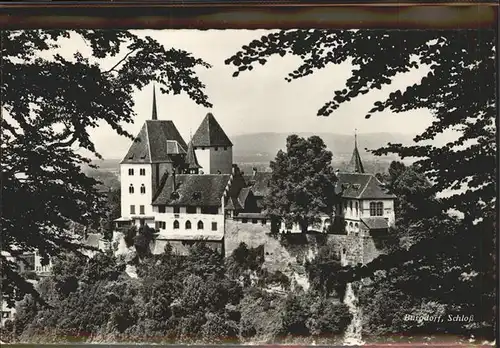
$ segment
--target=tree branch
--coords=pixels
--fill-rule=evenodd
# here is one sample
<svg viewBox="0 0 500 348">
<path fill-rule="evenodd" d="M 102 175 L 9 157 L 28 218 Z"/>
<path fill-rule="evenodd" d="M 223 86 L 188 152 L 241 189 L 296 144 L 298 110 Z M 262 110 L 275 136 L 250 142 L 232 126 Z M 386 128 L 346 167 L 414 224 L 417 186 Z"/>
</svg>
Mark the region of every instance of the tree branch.
<svg viewBox="0 0 500 348">
<path fill-rule="evenodd" d="M 111 72 L 116 69 L 119 65 L 127 59 L 130 55 L 138 50 L 138 48 L 135 49 L 129 52 L 119 61 L 111 68 L 108 70 L 103 72 L 103 74 L 107 74 Z"/>
</svg>

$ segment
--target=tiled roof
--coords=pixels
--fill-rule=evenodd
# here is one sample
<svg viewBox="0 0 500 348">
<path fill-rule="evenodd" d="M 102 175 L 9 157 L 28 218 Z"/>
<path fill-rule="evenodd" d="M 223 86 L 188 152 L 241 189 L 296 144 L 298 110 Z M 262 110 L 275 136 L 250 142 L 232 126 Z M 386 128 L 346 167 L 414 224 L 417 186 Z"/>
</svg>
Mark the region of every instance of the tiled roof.
<svg viewBox="0 0 500 348">
<path fill-rule="evenodd" d="M 208 113 L 202 122 L 192 138 L 192 142 L 195 147 L 226 146 L 229 147 L 233 145 L 232 143 L 225 133 L 220 125 L 212 114 Z"/>
<path fill-rule="evenodd" d="M 370 230 L 381 229 L 386 229 L 389 227 L 388 222 L 385 218 L 381 217 L 365 217 L 367 218 L 362 218 L 361 220 Z"/>
<path fill-rule="evenodd" d="M 220 206 L 222 197 L 225 189 L 229 181 L 230 175 L 226 174 L 222 175 L 218 174 L 213 175 L 207 174 L 200 175 L 196 174 L 179 174 L 175 176 L 175 182 L 177 189 L 174 195 L 174 179 L 171 174 L 167 179 L 157 197 L 153 200 L 153 205 L 184 206 Z"/>
<path fill-rule="evenodd" d="M 337 192 L 341 192 L 343 188 L 343 197 L 347 198 L 364 199 L 391 199 L 395 198 L 394 195 L 389 194 L 385 191 L 380 182 L 373 174 L 355 173 L 337 173 L 338 180 L 337 185 Z"/>
<path fill-rule="evenodd" d="M 147 163 L 168 162 L 172 161 L 171 156 L 173 155 L 186 153 L 187 146 L 177 129 L 172 121 L 166 120 L 147 120 L 144 124 L 139 133 L 130 147 L 129 150 L 121 163 Z"/>
<path fill-rule="evenodd" d="M 240 204 L 240 205 L 244 206 L 245 204 L 245 202 L 250 192 L 251 188 L 250 187 L 246 187 L 241 189 L 238 196 L 238 200 Z"/>
</svg>

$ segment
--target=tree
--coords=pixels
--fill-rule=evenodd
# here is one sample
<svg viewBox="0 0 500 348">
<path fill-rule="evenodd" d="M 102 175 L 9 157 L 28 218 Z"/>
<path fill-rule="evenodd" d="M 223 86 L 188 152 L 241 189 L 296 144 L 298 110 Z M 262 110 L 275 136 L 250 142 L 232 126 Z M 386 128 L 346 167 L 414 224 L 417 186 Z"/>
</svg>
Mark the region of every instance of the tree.
<svg viewBox="0 0 500 348">
<path fill-rule="evenodd" d="M 345 289 L 345 284 L 339 281 L 337 276 L 341 268 L 341 265 L 338 253 L 336 251 L 333 243 L 328 243 L 327 245 L 321 246 L 315 258 L 310 261 L 306 261 L 305 267 L 308 275 L 310 285 L 312 290 L 318 292 L 326 297 L 333 295 L 340 299 L 344 299 Z"/>
<path fill-rule="evenodd" d="M 283 220 L 287 223 L 298 223 L 302 231 L 306 232 L 310 225 L 317 222 L 321 214 L 331 215 L 336 201 L 335 188 L 336 177 L 331 163 L 332 159 L 332 153 L 328 151 L 322 139 L 317 136 L 312 136 L 307 139 L 301 138 L 296 135 L 290 135 L 287 139 L 286 152 L 279 150 L 275 160 L 271 162 L 272 175 L 270 181 L 270 192 L 265 198 L 265 205 L 268 214 Z"/>
<path fill-rule="evenodd" d="M 377 258 L 368 265 L 347 270 L 344 280 L 349 281 L 371 276 L 376 270 L 398 267 L 415 258 L 421 259 L 413 271 L 438 268 L 440 262 L 445 262 L 453 272 L 442 271 L 430 280 L 437 282 L 444 277 L 459 289 L 463 283 L 462 274 L 472 274 L 466 283 L 473 287 L 475 307 L 482 308 L 480 318 L 488 318 L 475 330 L 491 340 L 494 336 L 492 323 L 494 316 L 495 271 L 496 227 L 496 132 L 498 125 L 496 102 L 496 75 L 497 63 L 495 57 L 496 33 L 492 30 L 473 30 L 388 31 L 292 30 L 269 34 L 251 42 L 225 61 L 237 67 L 234 77 L 242 72 L 251 70 L 258 63 L 265 65 L 269 56 L 290 54 L 301 57 L 303 63 L 286 78 L 291 81 L 316 72 L 330 64 L 338 64 L 351 60 L 353 66 L 352 75 L 346 82 L 346 88 L 334 92 L 332 99 L 319 109 L 318 116 L 330 116 L 341 105 L 382 86 L 390 84 L 395 76 L 417 68 L 428 67 L 428 72 L 420 82 L 389 94 L 386 100 L 378 101 L 367 111 L 367 119 L 378 112 L 389 111 L 400 113 L 426 107 L 435 119 L 423 132 L 415 137 L 413 145 L 390 144 L 373 152 L 377 155 L 396 153 L 402 158 L 415 157 L 419 171 L 425 174 L 432 184 L 429 193 L 452 192 L 447 197 L 443 197 L 435 207 L 436 214 L 454 209 L 465 216 L 460 222 L 446 220 L 426 219 L 414 228 L 425 237 L 408 249 L 397 250 L 388 255 Z M 459 133 L 457 139 L 440 146 L 424 144 L 450 129 Z M 440 247 L 439 255 L 443 257 L 440 261 L 429 259 L 430 250 L 434 250 L 437 242 Z M 454 297 L 456 307 L 465 305 L 464 299 Z M 449 225 L 453 225 L 454 233 L 449 233 Z"/>
<path fill-rule="evenodd" d="M 454 208 L 465 213 L 470 221 L 494 215 L 495 206 L 496 151 L 495 56 L 495 32 L 491 30 L 417 30 L 378 31 L 368 30 L 349 31 L 345 30 L 288 30 L 269 34 L 251 42 L 225 62 L 238 68 L 234 75 L 251 70 L 257 63 L 266 64 L 267 58 L 273 55 L 294 55 L 302 58 L 302 64 L 287 77 L 288 82 L 316 72 L 330 64 L 339 64 L 351 59 L 354 67 L 345 89 L 334 92 L 332 100 L 319 109 L 318 116 L 329 116 L 343 103 L 349 102 L 373 89 L 379 89 L 384 85 L 388 85 L 397 74 L 408 72 L 412 69 L 427 66 L 430 72 L 419 82 L 403 90 L 391 93 L 385 101 L 377 101 L 367 113 L 368 118 L 374 113 L 388 110 L 399 113 L 420 108 L 428 108 L 434 116 L 434 122 L 421 134 L 414 138 L 416 145 L 406 146 L 391 144 L 374 152 L 380 154 L 392 152 L 404 157 L 418 157 L 417 162 L 434 183 L 433 188 L 436 193 L 446 189 L 457 189 L 467 183 L 467 188 L 463 193 L 453 195 L 443 201 L 442 209 Z M 460 138 L 441 147 L 418 144 L 450 129 L 458 130 Z M 478 206 L 472 211 L 462 205 L 463 200 Z"/>
<path fill-rule="evenodd" d="M 15 257 L 25 251 L 37 250 L 44 256 L 54 256 L 65 250 L 76 250 L 80 247 L 67 236 L 66 227 L 69 220 L 89 226 L 101 219 L 104 213 L 103 199 L 97 191 L 96 180 L 88 177 L 82 171 L 81 164 L 90 163 L 90 159 L 80 149 L 101 158 L 89 136 L 89 130 L 104 121 L 120 135 L 131 137 L 121 126 L 134 121 L 133 93 L 155 81 L 163 93 L 186 93 L 195 103 L 210 107 L 203 85 L 195 73 L 197 67 L 211 67 L 202 60 L 194 57 L 188 52 L 171 48 L 167 49 L 150 37 L 140 37 L 128 31 L 114 30 L 37 30 L 5 31 L 1 31 L 2 78 L 1 92 L 3 117 L 1 122 L 2 180 L 2 200 L 10 204 L 2 204 L 2 249 Z M 11 301 L 22 298 L 26 293 L 36 293 L 32 286 L 19 276 L 15 262 L 8 260 L 1 254 L 2 298 Z M 73 57 L 64 57 L 59 54 L 50 54 L 69 38 L 84 41 L 92 53 L 87 58 L 80 52 L 74 52 Z M 104 59 L 113 63 L 105 67 Z"/>
</svg>

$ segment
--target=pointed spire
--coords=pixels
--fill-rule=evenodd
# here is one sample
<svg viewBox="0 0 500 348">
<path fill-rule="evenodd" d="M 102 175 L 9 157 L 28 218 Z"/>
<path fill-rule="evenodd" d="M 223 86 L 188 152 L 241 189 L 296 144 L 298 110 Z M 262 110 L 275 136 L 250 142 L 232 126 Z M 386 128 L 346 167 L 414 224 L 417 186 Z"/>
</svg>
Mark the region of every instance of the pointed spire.
<svg viewBox="0 0 500 348">
<path fill-rule="evenodd" d="M 200 167 L 201 169 L 201 167 L 198 162 L 197 159 L 192 141 L 190 141 L 188 145 L 188 148 L 186 156 L 186 163 L 188 167 L 189 172 L 193 171 L 197 172 Z"/>
<path fill-rule="evenodd" d="M 364 173 L 364 169 L 357 145 L 357 131 L 355 128 L 355 132 L 354 147 L 353 154 L 347 169 L 348 172 L 359 173 Z"/>
<path fill-rule="evenodd" d="M 157 120 L 157 112 L 156 97 L 155 90 L 155 86 L 153 83 L 153 98 L 152 115 L 152 120 Z"/>
</svg>

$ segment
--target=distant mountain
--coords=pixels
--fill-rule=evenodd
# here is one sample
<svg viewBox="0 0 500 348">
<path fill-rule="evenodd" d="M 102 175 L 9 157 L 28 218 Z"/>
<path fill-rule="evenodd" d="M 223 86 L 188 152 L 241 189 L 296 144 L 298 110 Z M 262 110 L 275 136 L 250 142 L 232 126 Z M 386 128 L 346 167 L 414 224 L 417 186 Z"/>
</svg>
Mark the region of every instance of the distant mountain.
<svg viewBox="0 0 500 348">
<path fill-rule="evenodd" d="M 244 167 L 248 171 L 254 166 L 259 168 L 259 170 L 264 170 L 269 167 L 269 162 L 274 159 L 278 151 L 286 148 L 286 139 L 289 133 L 282 133 L 264 132 L 250 134 L 229 136 L 234 145 L 233 152 L 234 162 Z M 397 160 L 397 156 L 375 156 L 365 150 L 365 148 L 372 149 L 380 148 L 390 142 L 395 143 L 412 144 L 412 136 L 404 134 L 394 133 L 368 133 L 358 135 L 358 147 L 367 171 L 372 172 L 383 171 L 392 160 Z M 328 148 L 333 154 L 333 166 L 340 168 L 349 162 L 353 150 L 354 142 L 354 137 L 350 135 L 327 133 L 309 133 L 301 132 L 296 134 L 302 137 L 308 137 L 314 135 L 320 136 L 324 141 Z M 106 159 L 93 162 L 102 170 L 113 172 L 114 174 L 119 175 L 118 168 L 121 159 Z"/>
<path fill-rule="evenodd" d="M 232 136 L 231 139 L 234 145 L 233 153 L 235 158 L 243 160 L 247 162 L 251 159 L 254 161 L 267 161 L 273 159 L 278 151 L 286 147 L 286 139 L 289 133 L 258 133 Z M 372 149 L 380 148 L 390 142 L 408 144 L 412 143 L 412 136 L 404 134 L 384 133 L 368 133 L 358 135 L 358 148 L 362 158 L 373 158 L 374 156 L 366 151 L 365 148 Z M 327 133 L 295 133 L 302 137 L 308 137 L 313 135 L 317 135 L 323 139 L 329 150 L 333 152 L 334 156 L 334 161 L 344 159 L 351 156 L 354 145 L 354 137 L 350 135 Z M 394 159 L 394 157 L 387 157 L 389 158 Z"/>
</svg>

